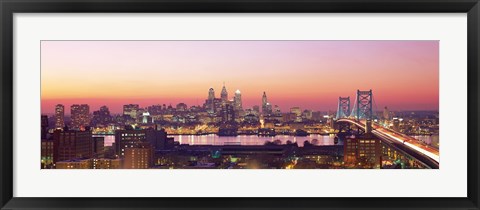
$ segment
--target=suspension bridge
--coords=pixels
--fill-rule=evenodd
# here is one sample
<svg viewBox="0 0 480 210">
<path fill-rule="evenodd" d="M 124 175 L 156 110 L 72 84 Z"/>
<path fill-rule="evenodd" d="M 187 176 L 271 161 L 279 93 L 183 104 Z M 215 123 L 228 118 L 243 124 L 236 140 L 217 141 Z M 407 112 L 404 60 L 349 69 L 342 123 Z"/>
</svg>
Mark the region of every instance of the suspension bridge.
<svg viewBox="0 0 480 210">
<path fill-rule="evenodd" d="M 357 90 L 356 97 L 351 110 L 350 97 L 339 97 L 338 106 L 335 123 L 339 128 L 339 133 L 345 128 L 356 127 L 358 131 L 372 135 L 381 140 L 382 143 L 400 153 L 406 157 L 427 168 L 439 169 L 439 150 L 428 145 L 412 137 L 406 135 L 394 130 L 384 127 L 377 123 L 374 115 L 373 106 L 374 103 L 372 90 L 365 91 Z"/>
</svg>

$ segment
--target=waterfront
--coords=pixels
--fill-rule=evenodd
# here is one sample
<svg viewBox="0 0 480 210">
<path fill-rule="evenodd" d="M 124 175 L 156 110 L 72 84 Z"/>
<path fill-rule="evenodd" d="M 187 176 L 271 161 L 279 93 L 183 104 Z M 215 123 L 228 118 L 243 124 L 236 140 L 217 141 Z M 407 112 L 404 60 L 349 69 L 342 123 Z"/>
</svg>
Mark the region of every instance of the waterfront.
<svg viewBox="0 0 480 210">
<path fill-rule="evenodd" d="M 273 142 L 271 141 L 279 140 L 286 145 L 287 141 L 296 142 L 299 146 L 303 146 L 304 141 L 308 140 L 310 142 L 315 139 L 317 139 L 318 145 L 334 145 L 334 135 L 329 135 L 321 136 L 323 135 L 314 134 L 307 136 L 299 136 L 279 135 L 270 137 L 268 136 L 244 135 L 240 135 L 235 137 L 231 137 L 225 136 L 220 137 L 214 134 L 208 135 L 172 135 L 172 137 L 181 144 L 198 145 L 226 145 L 230 144 L 239 145 L 264 145 L 268 141 Z"/>
<path fill-rule="evenodd" d="M 241 135 L 234 137 L 227 137 L 229 136 L 220 137 L 214 134 L 210 134 L 208 135 L 171 135 L 175 140 L 181 144 L 198 145 L 224 145 L 228 144 L 241 145 L 262 145 L 268 141 L 280 140 L 284 145 L 289 140 L 293 143 L 297 142 L 298 145 L 302 147 L 305 140 L 311 142 L 315 139 L 317 139 L 318 145 L 335 145 L 334 140 L 334 135 L 322 135 L 314 134 L 307 136 L 299 136 L 279 135 L 271 137 L 266 136 L 246 135 Z M 425 135 L 426 136 L 412 136 L 417 139 L 423 142 L 436 148 L 438 148 L 439 142 L 439 135 L 433 135 L 429 136 Z M 115 135 L 94 135 L 97 136 L 104 136 L 104 146 L 111 146 L 115 141 Z M 341 141 L 338 143 L 341 144 Z"/>
</svg>

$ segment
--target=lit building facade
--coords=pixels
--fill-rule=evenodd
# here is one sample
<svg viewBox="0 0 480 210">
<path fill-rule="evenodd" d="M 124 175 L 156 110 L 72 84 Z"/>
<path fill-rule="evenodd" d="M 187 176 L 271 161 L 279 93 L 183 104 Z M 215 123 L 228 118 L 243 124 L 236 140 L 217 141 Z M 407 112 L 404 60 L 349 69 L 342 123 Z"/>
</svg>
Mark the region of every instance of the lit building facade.
<svg viewBox="0 0 480 210">
<path fill-rule="evenodd" d="M 358 167 L 376 168 L 380 168 L 381 164 L 382 148 L 380 140 L 372 138 L 366 138 L 362 137 L 360 138 L 346 138 L 344 142 L 344 161 L 347 166 Z"/>
<path fill-rule="evenodd" d="M 92 133 L 89 131 L 80 131 L 72 130 L 64 131 L 56 130 L 53 135 L 54 145 L 54 162 L 70 160 L 82 158 L 91 158 L 93 155 L 93 144 Z"/>
<path fill-rule="evenodd" d="M 92 169 L 92 159 L 82 159 L 80 160 L 74 160 L 60 161 L 56 163 L 56 169 Z"/>
<path fill-rule="evenodd" d="M 85 104 L 73 104 L 71 107 L 71 129 L 78 130 L 84 130 L 86 126 L 90 126 L 90 118 L 89 105 Z"/>
<path fill-rule="evenodd" d="M 228 102 L 228 94 L 227 90 L 225 86 L 225 83 L 222 88 L 221 95 L 221 99 L 222 103 L 224 103 Z"/>
<path fill-rule="evenodd" d="M 134 119 L 138 118 L 137 117 L 137 113 L 139 110 L 139 105 L 137 104 L 125 104 L 127 105 L 123 105 L 123 115 L 127 115 Z"/>
<path fill-rule="evenodd" d="M 55 107 L 55 118 L 54 116 L 55 120 L 55 129 L 60 130 L 62 130 L 65 126 L 64 119 L 65 115 L 64 117 L 65 110 L 64 105 L 60 104 L 57 104 Z"/>
<path fill-rule="evenodd" d="M 52 140 L 42 139 L 41 142 L 41 168 L 50 168 L 53 166 L 54 160 L 54 141 Z"/>
<path fill-rule="evenodd" d="M 121 169 L 122 167 L 122 160 L 117 158 L 118 159 L 116 159 L 96 158 L 94 159 L 92 159 L 92 169 Z"/>
<path fill-rule="evenodd" d="M 242 103 L 241 93 L 240 90 L 236 90 L 235 92 L 234 99 L 234 105 L 235 111 L 239 112 L 243 110 Z"/>
<path fill-rule="evenodd" d="M 109 124 L 112 120 L 109 109 L 107 106 L 103 106 L 98 110 L 93 112 L 93 116 L 92 123 L 94 125 L 101 125 L 105 126 Z"/>
<path fill-rule="evenodd" d="M 153 166 L 153 155 L 154 151 L 152 146 L 148 143 L 144 143 L 142 144 L 137 144 L 133 147 L 131 147 L 125 148 L 124 164 L 124 168 L 127 169 L 147 169 Z"/>
<path fill-rule="evenodd" d="M 226 123 L 229 122 L 234 122 L 235 120 L 235 112 L 234 107 L 231 103 L 228 103 L 224 104 L 221 115 L 222 119 L 222 122 Z"/>
</svg>

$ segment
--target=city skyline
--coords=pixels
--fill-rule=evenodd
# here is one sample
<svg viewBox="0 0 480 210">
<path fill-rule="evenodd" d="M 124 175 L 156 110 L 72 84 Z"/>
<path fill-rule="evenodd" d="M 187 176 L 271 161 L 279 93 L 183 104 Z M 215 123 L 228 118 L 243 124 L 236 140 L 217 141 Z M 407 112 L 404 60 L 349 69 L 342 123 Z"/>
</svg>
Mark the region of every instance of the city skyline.
<svg viewBox="0 0 480 210">
<path fill-rule="evenodd" d="M 229 99 L 233 99 L 234 92 L 238 89 L 242 94 L 243 107 L 261 106 L 263 91 L 267 92 L 271 104 L 279 106 L 284 113 L 292 107 L 322 111 L 336 110 L 338 96 L 349 96 L 354 99 L 356 89 L 373 89 L 376 96 L 375 100 L 378 110 L 387 105 L 391 110 L 438 110 L 438 41 L 432 41 L 246 41 L 150 41 L 146 42 L 132 41 L 84 41 L 80 42 L 56 41 L 42 41 L 42 113 L 53 113 L 56 104 L 62 104 L 69 108 L 72 104 L 89 104 L 91 110 L 98 110 L 100 106 L 107 105 L 112 113 L 121 113 L 124 104 L 138 104 L 142 107 L 158 104 L 175 105 L 182 102 L 190 106 L 203 104 L 208 95 L 209 88 L 213 87 L 218 98 L 224 81 L 227 88 Z M 80 75 L 81 79 L 72 79 Z"/>
</svg>

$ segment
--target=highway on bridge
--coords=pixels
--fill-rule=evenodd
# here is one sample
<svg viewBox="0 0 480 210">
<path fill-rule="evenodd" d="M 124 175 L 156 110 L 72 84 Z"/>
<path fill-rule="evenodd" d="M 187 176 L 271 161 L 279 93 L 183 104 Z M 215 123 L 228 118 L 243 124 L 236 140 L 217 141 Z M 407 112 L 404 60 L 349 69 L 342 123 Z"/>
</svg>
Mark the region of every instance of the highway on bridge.
<svg viewBox="0 0 480 210">
<path fill-rule="evenodd" d="M 376 124 L 372 124 L 372 134 L 388 144 L 423 163 L 430 168 L 439 169 L 439 153 L 438 149 L 429 146 L 419 141 L 414 138 L 386 128 L 380 126 Z M 365 130 L 365 123 L 354 119 L 344 118 L 337 120 L 339 122 L 345 122 L 353 124 Z"/>
</svg>

